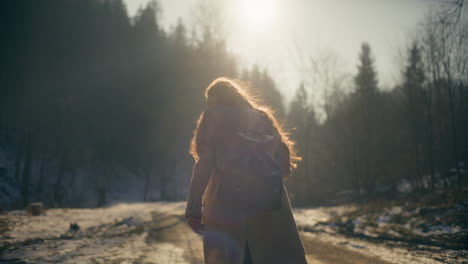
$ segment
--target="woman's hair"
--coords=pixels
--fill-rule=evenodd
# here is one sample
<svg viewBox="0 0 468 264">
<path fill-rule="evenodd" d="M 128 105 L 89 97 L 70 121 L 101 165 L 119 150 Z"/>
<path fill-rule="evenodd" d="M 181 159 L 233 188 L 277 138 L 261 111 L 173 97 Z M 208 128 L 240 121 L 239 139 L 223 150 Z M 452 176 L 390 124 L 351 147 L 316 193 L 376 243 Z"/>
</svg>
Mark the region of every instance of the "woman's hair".
<svg viewBox="0 0 468 264">
<path fill-rule="evenodd" d="M 285 143 L 289 150 L 290 154 L 291 168 L 297 168 L 297 162 L 301 160 L 301 158 L 295 150 L 294 146 L 295 142 L 290 139 L 288 134 L 274 116 L 273 111 L 269 108 L 257 102 L 255 98 L 246 90 L 246 85 L 232 79 L 224 77 L 220 77 L 211 82 L 211 84 L 205 89 L 205 97 L 208 107 L 219 105 L 243 106 L 255 109 L 265 114 L 272 123 L 274 127 L 278 130 L 281 140 Z M 204 114 L 203 112 L 198 119 L 192 140 L 190 146 L 190 153 L 196 161 L 199 157 L 197 149 L 197 135 L 200 124 Z"/>
</svg>

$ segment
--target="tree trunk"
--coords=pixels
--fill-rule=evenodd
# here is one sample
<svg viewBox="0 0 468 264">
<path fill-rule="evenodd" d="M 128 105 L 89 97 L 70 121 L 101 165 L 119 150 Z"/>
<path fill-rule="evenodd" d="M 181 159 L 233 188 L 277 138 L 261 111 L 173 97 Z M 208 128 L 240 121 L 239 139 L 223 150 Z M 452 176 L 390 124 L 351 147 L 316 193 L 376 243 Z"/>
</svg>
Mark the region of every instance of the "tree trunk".
<svg viewBox="0 0 468 264">
<path fill-rule="evenodd" d="M 109 168 L 104 166 L 104 164 L 101 164 L 102 168 L 100 177 L 98 178 L 97 187 L 97 195 L 98 197 L 97 206 L 100 207 L 104 206 L 107 202 L 107 190 L 106 185 L 108 184 L 109 174 Z"/>
<path fill-rule="evenodd" d="M 450 116 L 452 143 L 452 157 L 454 164 L 455 162 L 455 167 L 457 174 L 457 179 L 461 179 L 461 174 L 459 166 L 458 153 L 458 148 L 457 129 L 455 107 L 455 105 L 453 93 L 453 86 L 451 81 L 449 78 L 449 80 L 448 87 L 449 102 Z M 449 77 L 450 78 L 450 74 L 449 73 Z"/>
<path fill-rule="evenodd" d="M 435 182 L 435 168 L 433 151 L 434 147 L 434 137 L 433 124 L 432 103 L 432 92 L 428 92 L 430 93 L 426 99 L 427 122 L 426 127 L 427 127 L 426 142 L 427 145 L 426 148 L 427 161 L 428 163 L 431 182 Z"/>
<path fill-rule="evenodd" d="M 26 154 L 25 161 L 22 179 L 21 185 L 21 189 L 23 200 L 23 205 L 26 206 L 29 202 L 30 196 L 29 189 L 32 166 L 32 149 L 31 136 L 31 132 L 27 133 Z"/>
<path fill-rule="evenodd" d="M 161 168 L 160 181 L 160 200 L 166 200 L 167 198 L 166 187 L 167 183 L 166 174 L 166 170 L 162 169 Z"/>
<path fill-rule="evenodd" d="M 22 167 L 22 162 L 24 153 L 24 149 L 23 144 L 19 144 L 15 159 L 15 170 L 14 177 L 16 181 L 21 182 L 20 176 Z"/>
<path fill-rule="evenodd" d="M 39 176 L 37 192 L 38 198 L 39 196 L 42 200 L 43 198 L 43 193 L 42 195 L 44 184 L 45 178 L 44 180 L 45 172 L 45 164 L 47 163 L 46 159 L 43 158 L 41 161 L 40 169 L 39 172 Z"/>
<path fill-rule="evenodd" d="M 144 201 L 148 201 L 149 197 L 148 198 L 149 194 L 150 178 L 150 173 L 148 169 L 144 169 L 143 171 L 144 177 L 145 181 L 144 179 L 145 184 L 144 189 Z"/>
<path fill-rule="evenodd" d="M 310 145 L 311 137 L 311 121 L 310 119 L 311 113 L 307 112 L 305 135 L 305 140 L 304 159 L 304 178 L 302 179 L 306 180 L 301 184 L 304 184 L 303 192 L 305 192 L 300 196 L 304 197 L 304 201 L 301 202 L 309 202 L 310 198 L 311 190 L 310 192 L 311 184 L 310 180 L 311 174 L 311 154 L 310 156 L 311 149 Z"/>
<path fill-rule="evenodd" d="M 62 187 L 63 177 L 64 179 L 66 169 L 68 156 L 68 152 L 66 147 L 64 147 L 60 161 L 60 163 L 57 177 L 56 182 L 54 186 L 54 203 L 58 205 L 59 205 L 63 202 Z"/>
</svg>

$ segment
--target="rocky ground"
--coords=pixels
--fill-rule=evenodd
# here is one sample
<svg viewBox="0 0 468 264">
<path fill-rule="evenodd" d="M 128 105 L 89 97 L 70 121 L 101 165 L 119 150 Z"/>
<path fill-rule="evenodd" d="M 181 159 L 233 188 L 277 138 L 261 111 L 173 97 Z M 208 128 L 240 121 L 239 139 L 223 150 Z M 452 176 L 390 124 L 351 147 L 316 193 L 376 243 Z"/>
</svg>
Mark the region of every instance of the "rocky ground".
<svg viewBox="0 0 468 264">
<path fill-rule="evenodd" d="M 23 211 L 12 211 L 0 216 L 0 263 L 145 263 L 170 264 L 203 263 L 203 256 L 201 238 L 190 230 L 183 217 L 185 203 L 173 203 L 158 202 L 152 203 L 119 204 L 105 208 L 91 209 L 49 209 L 44 216 L 29 216 Z M 364 236 L 354 236 L 341 232 L 337 220 L 350 214 L 356 214 L 356 207 L 350 206 L 307 209 L 295 209 L 295 216 L 301 232 L 309 263 L 371 263 L 375 264 L 400 263 L 467 263 L 467 250 L 458 248 L 441 248 L 434 245 L 420 245 L 416 243 L 412 246 L 396 241 L 386 243 L 369 239 Z M 343 226 L 348 222 L 343 218 Z"/>
</svg>

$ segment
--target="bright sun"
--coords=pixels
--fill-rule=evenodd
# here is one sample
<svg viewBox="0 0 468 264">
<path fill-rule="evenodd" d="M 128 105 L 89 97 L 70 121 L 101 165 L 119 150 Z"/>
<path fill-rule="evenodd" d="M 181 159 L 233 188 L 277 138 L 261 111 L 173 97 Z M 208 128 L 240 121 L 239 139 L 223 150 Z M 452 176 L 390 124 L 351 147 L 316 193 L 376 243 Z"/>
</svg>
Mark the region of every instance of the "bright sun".
<svg viewBox="0 0 468 264">
<path fill-rule="evenodd" d="M 245 23 L 249 26 L 265 26 L 271 23 L 273 19 L 274 15 L 274 0 L 240 0 L 241 7 L 241 16 Z"/>
</svg>

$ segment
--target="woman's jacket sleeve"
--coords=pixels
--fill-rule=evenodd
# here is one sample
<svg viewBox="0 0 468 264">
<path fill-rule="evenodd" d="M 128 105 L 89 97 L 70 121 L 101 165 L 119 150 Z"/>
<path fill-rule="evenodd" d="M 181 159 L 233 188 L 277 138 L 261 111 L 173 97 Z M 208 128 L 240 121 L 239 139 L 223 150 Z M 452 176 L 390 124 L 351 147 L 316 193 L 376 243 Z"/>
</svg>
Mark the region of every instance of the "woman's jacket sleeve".
<svg viewBox="0 0 468 264">
<path fill-rule="evenodd" d="M 214 125 L 214 121 L 211 112 L 208 110 L 204 112 L 200 122 L 196 137 L 196 147 L 199 159 L 196 162 L 194 166 L 190 182 L 189 191 L 185 216 L 188 217 L 201 217 L 202 209 L 202 197 L 210 178 L 215 165 Z"/>
</svg>

